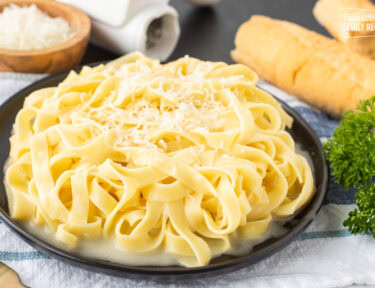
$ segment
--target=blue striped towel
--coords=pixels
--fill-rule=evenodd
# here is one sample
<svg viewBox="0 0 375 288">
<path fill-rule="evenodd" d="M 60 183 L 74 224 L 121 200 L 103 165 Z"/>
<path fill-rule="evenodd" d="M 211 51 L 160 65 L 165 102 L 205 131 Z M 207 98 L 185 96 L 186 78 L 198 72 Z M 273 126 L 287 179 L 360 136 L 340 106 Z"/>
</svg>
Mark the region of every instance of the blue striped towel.
<svg viewBox="0 0 375 288">
<path fill-rule="evenodd" d="M 191 281 L 168 284 L 124 279 L 88 272 L 71 266 L 50 258 L 38 252 L 11 233 L 4 224 L 0 223 L 0 260 L 15 270 L 20 276 L 23 283 L 34 288 L 66 288 L 139 287 L 243 287 L 264 288 L 268 287 L 289 288 L 317 287 L 321 288 L 349 286 L 353 284 L 368 285 L 375 285 L 375 239 L 366 235 L 350 235 L 342 225 L 348 211 L 353 209 L 354 198 L 352 191 L 347 192 L 337 185 L 331 179 L 327 198 L 317 217 L 305 232 L 295 241 L 279 253 L 254 265 L 238 271 L 213 278 L 203 279 L 192 279 Z M 316 110 L 292 97 L 275 87 L 262 81 L 259 86 L 288 103 L 304 117 L 316 131 L 323 141 L 330 137 L 338 122 L 323 112 Z M 0 78 L 0 103 L 16 91 L 42 77 L 41 75 L 32 75 L 1 73 Z"/>
</svg>

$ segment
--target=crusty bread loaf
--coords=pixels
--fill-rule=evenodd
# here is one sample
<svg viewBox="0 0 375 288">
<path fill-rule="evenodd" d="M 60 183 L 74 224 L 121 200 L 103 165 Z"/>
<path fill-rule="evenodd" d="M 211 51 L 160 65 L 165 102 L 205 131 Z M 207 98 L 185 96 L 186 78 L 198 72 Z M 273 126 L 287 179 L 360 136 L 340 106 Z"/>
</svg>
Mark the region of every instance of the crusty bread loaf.
<svg viewBox="0 0 375 288">
<path fill-rule="evenodd" d="M 236 62 L 246 64 L 255 70 L 261 77 L 303 100 L 334 115 L 341 115 L 344 111 L 355 108 L 359 101 L 375 95 L 375 62 L 352 51 L 336 41 L 289 22 L 276 20 L 263 16 L 254 16 L 247 22 L 241 25 L 237 33 L 235 41 L 236 48 L 232 53 L 232 57 Z"/>
<path fill-rule="evenodd" d="M 369 0 L 319 0 L 316 4 L 313 10 L 313 13 L 318 22 L 328 30 L 332 36 L 349 47 L 354 51 L 369 57 L 375 60 L 375 32 L 365 29 L 365 31 L 354 31 L 344 32 L 342 28 L 342 22 L 343 20 L 342 13 L 350 14 L 354 12 L 357 15 L 364 15 L 369 14 L 375 17 L 375 5 Z M 374 21 L 369 21 L 361 23 L 365 24 L 374 24 Z M 344 8 L 352 8 L 348 10 L 341 10 Z"/>
</svg>

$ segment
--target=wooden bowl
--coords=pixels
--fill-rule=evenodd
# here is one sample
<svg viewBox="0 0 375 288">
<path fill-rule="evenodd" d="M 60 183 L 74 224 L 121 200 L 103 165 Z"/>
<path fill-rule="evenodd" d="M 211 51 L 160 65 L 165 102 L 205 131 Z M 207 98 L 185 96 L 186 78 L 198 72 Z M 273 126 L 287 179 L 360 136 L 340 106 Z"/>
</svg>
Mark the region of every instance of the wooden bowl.
<svg viewBox="0 0 375 288">
<path fill-rule="evenodd" d="M 18 50 L 0 49 L 0 72 L 7 72 L 42 73 L 55 73 L 71 69 L 79 64 L 85 52 L 90 35 L 91 23 L 89 17 L 83 12 L 72 6 L 58 2 L 49 0 L 0 0 L 0 12 L 7 6 L 12 3 L 21 6 L 28 6 L 34 4 L 41 10 L 53 17 L 63 17 L 69 24 L 75 28 L 75 34 L 65 42 L 44 49 L 32 50 Z"/>
</svg>

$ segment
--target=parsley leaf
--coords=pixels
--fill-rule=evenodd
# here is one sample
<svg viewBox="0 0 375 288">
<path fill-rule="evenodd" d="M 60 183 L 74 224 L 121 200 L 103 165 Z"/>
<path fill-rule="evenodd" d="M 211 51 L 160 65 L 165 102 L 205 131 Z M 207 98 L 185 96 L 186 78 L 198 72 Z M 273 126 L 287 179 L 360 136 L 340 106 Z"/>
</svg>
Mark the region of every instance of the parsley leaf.
<svg viewBox="0 0 375 288">
<path fill-rule="evenodd" d="M 346 112 L 340 124 L 335 130 L 332 138 L 327 141 L 324 145 L 326 156 L 331 166 L 336 182 L 343 185 L 346 189 L 357 186 L 360 182 L 366 182 L 372 179 L 375 174 L 375 135 L 374 131 L 375 127 L 375 97 L 365 101 L 362 101 L 356 111 L 350 111 Z"/>
<path fill-rule="evenodd" d="M 335 130 L 332 138 L 327 141 L 324 145 L 324 149 L 326 153 L 326 157 L 329 162 L 332 169 L 332 173 L 337 183 L 342 185 L 347 189 L 351 187 L 357 188 L 355 204 L 359 207 L 348 213 L 348 217 L 343 224 L 354 234 L 371 232 L 375 238 L 375 184 L 373 180 L 375 176 L 375 96 L 365 101 L 362 101 L 356 110 L 344 113 L 343 118 L 339 125 Z"/>
<path fill-rule="evenodd" d="M 363 184 L 359 185 L 358 190 L 355 196 L 356 198 L 356 204 L 358 207 L 358 211 L 356 207 L 353 211 L 349 212 L 349 216 L 344 222 L 344 226 L 348 227 L 349 231 L 354 234 L 371 232 L 375 238 L 375 183 L 370 184 Z"/>
</svg>

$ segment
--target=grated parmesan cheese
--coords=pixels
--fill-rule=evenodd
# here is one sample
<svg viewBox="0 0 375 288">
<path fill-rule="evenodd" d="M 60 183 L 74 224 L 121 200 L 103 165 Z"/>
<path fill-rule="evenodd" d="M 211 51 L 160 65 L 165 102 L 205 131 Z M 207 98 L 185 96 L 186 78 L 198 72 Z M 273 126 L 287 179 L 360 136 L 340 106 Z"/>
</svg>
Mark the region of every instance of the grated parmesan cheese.
<svg viewBox="0 0 375 288">
<path fill-rule="evenodd" d="M 188 146 L 197 139 L 208 133 L 233 133 L 233 126 L 240 125 L 238 118 L 232 108 L 231 98 L 236 95 L 240 94 L 238 82 L 248 83 L 242 75 L 222 77 L 209 76 L 212 66 L 211 62 L 202 62 L 194 67 L 189 57 L 183 58 L 186 63 L 180 62 L 176 67 L 141 61 L 122 65 L 119 69 L 114 70 L 113 66 L 108 66 L 99 72 L 101 77 L 109 78 L 114 77 L 119 81 L 115 89 L 107 92 L 106 96 L 93 106 L 78 111 L 67 109 L 62 123 L 82 123 L 89 123 L 94 126 L 98 125 L 99 130 L 113 133 L 113 143 L 119 147 L 141 147 L 166 151 L 175 151 L 176 145 L 184 145 Z M 195 70 L 189 71 L 182 68 L 190 66 Z M 83 82 L 86 76 L 83 74 L 78 76 Z M 49 99 L 45 99 L 44 105 L 48 105 Z M 82 104 L 88 101 L 82 99 Z M 226 146 L 222 141 L 221 146 Z M 52 99 L 53 104 L 56 99 Z"/>
<path fill-rule="evenodd" d="M 73 36 L 75 29 L 64 19 L 60 17 L 54 18 L 37 8 L 35 4 L 28 6 L 21 7 L 11 3 L 9 6 L 5 7 L 0 15 L 0 48 L 16 50 L 34 50 L 48 48 L 57 44 L 64 42 Z"/>
</svg>

